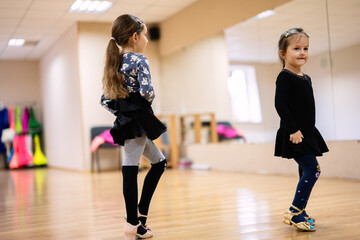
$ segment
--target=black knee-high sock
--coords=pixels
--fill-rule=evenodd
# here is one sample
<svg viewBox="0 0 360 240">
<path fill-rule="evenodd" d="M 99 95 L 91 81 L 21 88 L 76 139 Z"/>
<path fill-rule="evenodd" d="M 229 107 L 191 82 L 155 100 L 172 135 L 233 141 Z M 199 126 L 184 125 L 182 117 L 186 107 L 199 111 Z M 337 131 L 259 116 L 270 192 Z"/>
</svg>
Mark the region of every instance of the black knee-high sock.
<svg viewBox="0 0 360 240">
<path fill-rule="evenodd" d="M 164 160 L 158 163 L 154 164 L 152 164 L 151 168 L 147 174 L 144 181 L 141 197 L 139 204 L 139 212 L 144 215 L 147 215 L 151 199 L 159 181 L 161 176 L 166 168 L 166 166 L 167 162 L 165 158 Z M 142 217 L 138 218 L 144 226 L 146 222 L 146 218 Z"/>
<path fill-rule="evenodd" d="M 127 218 L 127 222 L 133 225 L 137 225 L 139 220 L 138 219 L 137 212 L 138 190 L 137 184 L 138 166 L 123 166 L 122 168 L 123 180 L 123 192 L 126 208 Z"/>
</svg>

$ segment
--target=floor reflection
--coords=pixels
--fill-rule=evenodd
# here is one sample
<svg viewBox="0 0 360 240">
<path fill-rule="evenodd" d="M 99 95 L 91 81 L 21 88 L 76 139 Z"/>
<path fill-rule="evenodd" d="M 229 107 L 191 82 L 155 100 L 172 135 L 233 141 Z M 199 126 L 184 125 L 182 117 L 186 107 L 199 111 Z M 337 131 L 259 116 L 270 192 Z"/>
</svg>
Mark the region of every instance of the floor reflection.
<svg viewBox="0 0 360 240">
<path fill-rule="evenodd" d="M 269 209 L 268 201 L 259 199 L 253 191 L 248 189 L 239 189 L 237 193 L 237 204 L 238 220 L 238 224 L 240 228 L 240 233 L 249 233 L 269 229 L 271 228 L 270 224 Z M 258 238 L 255 236 L 250 235 L 245 238 L 249 240 L 254 239 Z"/>
<path fill-rule="evenodd" d="M 311 234 L 315 234 L 314 233 L 306 232 L 294 231 L 294 233 L 286 235 L 285 234 L 285 239 L 288 240 L 310 240 L 311 238 Z"/>
<path fill-rule="evenodd" d="M 44 189 L 46 177 L 46 169 L 26 169 L 22 170 L 13 170 L 9 172 L 11 177 L 10 182 L 11 187 L 7 190 L 13 191 L 13 194 L 6 195 L 11 198 L 14 198 L 10 200 L 15 200 L 15 205 L 19 207 L 22 206 L 27 207 L 31 205 L 35 202 L 36 203 L 41 203 L 42 199 L 42 195 L 44 194 Z M 39 200 L 40 202 L 36 201 Z"/>
<path fill-rule="evenodd" d="M 0 196 L 2 196 L 1 203 L 0 201 L 1 219 L 3 224 L 0 224 L 0 228 L 8 232 L 12 232 L 12 237 L 9 239 L 17 239 L 17 230 L 22 228 L 22 231 L 30 231 L 36 227 L 39 222 L 48 222 L 48 216 L 46 208 L 43 207 L 45 189 L 46 175 L 46 169 L 20 169 L 16 170 L 6 171 L 1 172 L 1 181 Z M 22 239 L 27 239 L 29 233 L 24 234 Z"/>
<path fill-rule="evenodd" d="M 313 233 L 301 232 L 281 222 L 284 208 L 292 196 L 285 196 L 293 187 L 293 182 L 297 182 L 297 177 L 275 176 L 236 173 L 232 174 L 212 171 L 189 171 L 167 170 L 154 195 L 149 214 L 149 224 L 155 231 L 154 240 L 208 239 L 215 240 L 259 240 L 263 239 L 290 240 L 298 240 L 359 239 L 359 222 L 357 221 L 359 200 L 353 197 L 360 194 L 358 181 L 331 179 L 324 179 L 318 183 L 321 191 L 317 192 L 311 207 L 318 221 L 317 231 Z M 113 239 L 121 239 L 123 232 L 125 209 L 122 193 L 122 176 L 118 171 L 93 174 L 47 169 L 28 169 L 25 170 L 0 171 L 0 239 L 55 240 L 74 239 L 78 240 Z M 140 172 L 138 178 L 142 184 L 146 172 Z M 330 206 L 333 212 L 326 211 Z"/>
</svg>

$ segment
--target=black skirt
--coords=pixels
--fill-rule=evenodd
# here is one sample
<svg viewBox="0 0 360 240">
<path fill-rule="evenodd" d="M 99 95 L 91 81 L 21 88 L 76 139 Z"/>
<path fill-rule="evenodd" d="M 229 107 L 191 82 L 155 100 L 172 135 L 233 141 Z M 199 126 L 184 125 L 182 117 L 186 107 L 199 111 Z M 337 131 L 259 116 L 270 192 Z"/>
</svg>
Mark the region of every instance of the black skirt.
<svg viewBox="0 0 360 240">
<path fill-rule="evenodd" d="M 113 100 L 108 107 L 116 111 L 115 114 L 117 116 L 112 129 L 111 128 L 110 132 L 113 138 L 114 142 L 120 145 L 124 145 L 125 140 L 146 135 L 149 139 L 154 140 L 158 138 L 162 134 L 166 131 L 166 127 L 154 114 L 150 104 L 148 101 L 141 97 L 140 93 L 131 93 L 129 98 Z"/>
<path fill-rule="evenodd" d="M 323 138 L 320 133 L 316 127 L 308 130 L 301 130 L 304 137 L 302 142 L 298 144 L 295 144 L 290 141 L 290 133 L 285 127 L 281 127 L 277 132 L 275 146 L 275 156 L 286 158 L 293 158 L 301 156 L 307 154 L 313 154 L 316 156 L 322 156 L 324 152 L 329 152 L 328 148 Z"/>
</svg>

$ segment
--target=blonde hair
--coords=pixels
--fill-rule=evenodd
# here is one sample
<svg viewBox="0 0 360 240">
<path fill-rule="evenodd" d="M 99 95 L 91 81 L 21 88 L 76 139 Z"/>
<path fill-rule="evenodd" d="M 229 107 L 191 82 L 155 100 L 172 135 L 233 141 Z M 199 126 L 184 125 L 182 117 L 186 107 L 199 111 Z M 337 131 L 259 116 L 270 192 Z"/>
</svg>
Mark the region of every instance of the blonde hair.
<svg viewBox="0 0 360 240">
<path fill-rule="evenodd" d="M 102 87 L 105 98 L 109 99 L 126 98 L 130 95 L 124 85 L 124 76 L 119 71 L 122 63 L 123 57 L 121 51 L 123 46 L 127 44 L 130 37 L 135 33 L 140 34 L 144 27 L 144 23 L 138 18 L 132 15 L 126 14 L 118 17 L 114 22 L 112 28 L 112 36 L 108 44 L 106 51 L 106 57 L 104 69 L 104 73 L 102 81 L 103 86 Z"/>
<path fill-rule="evenodd" d="M 278 44 L 278 50 L 279 52 L 282 51 L 286 52 L 287 48 L 290 44 L 290 40 L 289 42 L 290 37 L 295 36 L 299 36 L 297 35 L 303 36 L 307 36 L 305 37 L 309 38 L 308 34 L 300 27 L 294 27 L 296 28 L 292 28 L 284 32 L 280 35 L 280 38 Z M 285 67 L 285 63 L 284 59 L 280 56 L 280 52 L 279 54 L 279 58 L 284 68 Z"/>
</svg>

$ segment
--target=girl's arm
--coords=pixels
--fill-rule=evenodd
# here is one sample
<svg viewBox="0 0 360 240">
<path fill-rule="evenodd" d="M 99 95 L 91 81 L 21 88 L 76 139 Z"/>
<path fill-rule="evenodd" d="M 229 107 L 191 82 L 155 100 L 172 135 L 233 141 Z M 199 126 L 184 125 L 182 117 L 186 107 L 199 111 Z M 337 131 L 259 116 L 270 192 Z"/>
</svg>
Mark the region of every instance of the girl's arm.
<svg viewBox="0 0 360 240">
<path fill-rule="evenodd" d="M 290 96 L 290 91 L 289 80 L 283 77 L 279 76 L 276 82 L 275 103 L 275 107 L 279 116 L 291 133 L 296 133 L 299 129 L 295 121 L 292 116 L 288 106 L 288 104 Z"/>
<path fill-rule="evenodd" d="M 100 101 L 100 105 L 113 114 L 116 114 L 116 110 L 111 108 L 109 105 L 110 105 L 112 100 L 108 99 L 105 98 L 104 95 L 102 95 Z"/>
<path fill-rule="evenodd" d="M 140 85 L 140 95 L 145 98 L 148 102 L 152 103 L 153 100 L 155 96 L 154 90 L 151 82 L 151 78 L 148 61 L 144 55 L 140 60 L 137 67 L 138 76 L 138 80 Z"/>
</svg>

